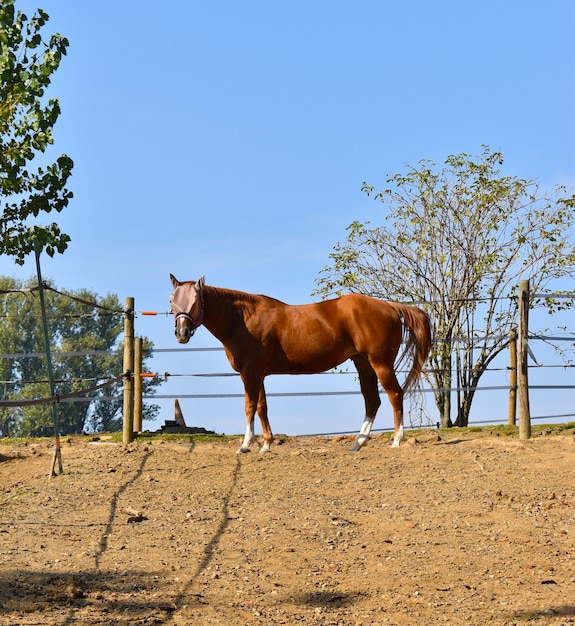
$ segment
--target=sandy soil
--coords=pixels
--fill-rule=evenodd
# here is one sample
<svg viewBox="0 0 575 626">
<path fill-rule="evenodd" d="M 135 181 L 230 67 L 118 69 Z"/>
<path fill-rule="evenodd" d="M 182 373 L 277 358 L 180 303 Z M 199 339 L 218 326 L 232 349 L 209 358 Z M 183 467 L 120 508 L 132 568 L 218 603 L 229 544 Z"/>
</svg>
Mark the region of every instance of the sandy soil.
<svg viewBox="0 0 575 626">
<path fill-rule="evenodd" d="M 240 440 L 196 443 L 169 441 L 137 442 L 127 447 L 107 441 L 70 440 L 62 443 L 64 474 L 48 480 L 52 451 L 48 442 L 0 446 L 0 623 L 13 625 L 212 624 L 248 625 L 295 624 L 326 625 L 426 625 L 533 624 L 556 625 L 575 624 L 575 436 L 569 431 L 521 442 L 514 436 L 474 433 L 422 433 L 407 439 L 399 450 L 389 448 L 388 435 L 375 436 L 359 453 L 350 453 L 351 438 L 289 438 L 267 455 L 235 455 Z"/>
</svg>

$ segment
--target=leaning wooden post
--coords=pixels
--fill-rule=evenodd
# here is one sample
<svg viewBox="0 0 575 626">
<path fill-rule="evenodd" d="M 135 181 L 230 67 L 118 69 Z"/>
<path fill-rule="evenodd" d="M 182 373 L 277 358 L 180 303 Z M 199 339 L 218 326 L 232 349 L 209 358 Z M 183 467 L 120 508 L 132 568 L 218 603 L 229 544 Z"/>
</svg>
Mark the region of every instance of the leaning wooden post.
<svg viewBox="0 0 575 626">
<path fill-rule="evenodd" d="M 529 281 L 521 280 L 519 286 L 519 309 L 517 373 L 518 383 L 519 427 L 519 438 L 523 440 L 529 439 L 531 435 L 531 423 L 529 403 L 528 372 L 528 324 L 529 302 L 530 297 L 529 288 Z"/>
<path fill-rule="evenodd" d="M 123 442 L 125 446 L 133 440 L 133 426 L 134 388 L 133 383 L 134 361 L 134 298 L 127 297 L 125 306 L 124 329 L 124 358 L 123 365 L 125 378 L 124 383 L 123 406 Z"/>
<path fill-rule="evenodd" d="M 508 407 L 508 425 L 516 425 L 517 392 L 517 329 L 510 329 L 509 347 L 510 367 L 509 394 Z"/>
<path fill-rule="evenodd" d="M 134 381 L 133 432 L 138 433 L 142 431 L 142 415 L 143 411 L 142 404 L 142 363 L 143 341 L 141 337 L 136 337 L 134 341 Z"/>
<path fill-rule="evenodd" d="M 47 367 L 50 389 L 50 393 L 53 399 L 55 396 L 55 387 L 52 364 L 46 311 L 44 295 L 44 285 L 41 272 L 40 261 L 40 252 L 37 237 L 34 237 L 34 243 L 38 282 L 42 318 Z M 54 454 L 49 476 L 52 477 L 56 475 L 55 470 L 56 462 L 58 462 L 59 469 L 59 473 L 63 474 L 63 469 L 60 440 L 58 410 L 53 400 L 51 404 L 53 421 L 55 443 Z"/>
</svg>

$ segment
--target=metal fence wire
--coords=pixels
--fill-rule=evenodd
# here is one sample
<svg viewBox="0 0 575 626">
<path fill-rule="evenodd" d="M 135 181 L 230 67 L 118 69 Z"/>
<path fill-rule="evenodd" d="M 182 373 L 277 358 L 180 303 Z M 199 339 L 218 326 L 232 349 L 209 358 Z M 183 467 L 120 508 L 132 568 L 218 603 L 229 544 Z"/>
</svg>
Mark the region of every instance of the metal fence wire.
<svg viewBox="0 0 575 626">
<path fill-rule="evenodd" d="M 27 400 L 0 400 L 0 407 L 10 407 L 67 402 L 95 402 L 118 401 L 123 395 L 89 397 L 88 394 L 132 376 L 132 372 L 118 372 L 115 377 L 106 379 L 94 378 L 74 379 L 75 382 L 86 382 L 86 388 L 71 393 Z M 243 393 L 205 393 L 175 394 L 162 394 L 144 395 L 143 400 L 150 402 L 165 399 L 210 399 L 243 398 Z M 359 388 L 355 390 L 323 391 L 296 391 L 270 392 L 266 395 L 270 397 L 305 397 L 361 395 Z M 508 391 L 514 390 L 512 385 L 483 385 L 474 387 L 456 386 L 442 389 L 434 388 L 428 384 L 420 389 L 424 393 L 450 392 L 455 393 L 472 390 L 477 392 Z M 166 372 L 141 374 L 144 376 L 161 378 L 165 381 L 175 378 L 187 377 L 200 378 L 223 378 L 239 376 L 234 372 L 199 372 L 193 373 Z M 538 341 L 549 344 L 564 343 L 572 350 L 575 345 L 575 333 L 561 335 L 551 335 L 533 334 L 529 336 L 529 343 L 534 346 Z M 509 339 L 508 335 L 497 334 L 489 336 L 459 337 L 444 339 L 434 339 L 435 343 L 443 343 L 447 341 L 460 343 L 499 342 Z M 223 347 L 176 347 L 172 348 L 152 348 L 151 354 L 194 352 L 223 352 Z M 547 370 L 552 369 L 573 370 L 575 366 L 573 362 L 538 364 L 534 354 L 537 350 L 530 350 L 532 361 L 529 366 L 530 370 Z M 121 350 L 64 352 L 53 351 L 52 356 L 60 358 L 99 355 L 121 355 Z M 98 311 L 87 315 L 99 314 L 126 315 L 126 311 L 107 309 L 93 302 L 70 296 L 69 297 L 86 305 L 92 305 Z M 568 390 L 575 389 L 575 384 L 530 384 L 529 390 Z M 530 301 L 535 302 L 550 298 L 557 300 L 564 298 L 574 299 L 575 293 L 557 293 L 553 294 L 533 294 Z M 23 354 L 11 353 L 0 354 L 0 359 L 41 358 L 47 356 L 40 352 Z M 5 387 L 12 385 L 34 384 L 48 381 L 42 380 L 4 380 L 0 382 Z M 575 416 L 574 412 L 564 414 L 535 416 L 530 419 L 537 420 L 557 418 L 564 421 Z M 154 316 L 168 316 L 171 312 L 140 311 L 139 315 Z M 511 366 L 486 368 L 485 372 L 512 371 Z M 353 371 L 333 371 L 322 375 L 358 375 Z M 499 423 L 505 420 L 487 420 L 473 423 Z M 68 295 L 45 285 L 45 289 L 51 289 L 60 295 Z M 434 373 L 430 368 L 422 372 L 426 375 Z M 23 293 L 17 290 L 1 293 Z M 130 311 L 134 316 L 138 318 L 138 312 Z M 24 291 L 35 291 L 38 287 Z"/>
</svg>

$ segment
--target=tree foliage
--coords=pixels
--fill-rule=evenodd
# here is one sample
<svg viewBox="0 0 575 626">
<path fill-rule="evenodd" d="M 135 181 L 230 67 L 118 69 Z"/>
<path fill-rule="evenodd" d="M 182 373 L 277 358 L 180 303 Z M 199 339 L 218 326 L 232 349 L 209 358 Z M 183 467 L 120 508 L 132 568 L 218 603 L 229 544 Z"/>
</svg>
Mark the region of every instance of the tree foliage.
<svg viewBox="0 0 575 626">
<path fill-rule="evenodd" d="M 1 205 L 0 228 L 0 254 L 12 255 L 21 266 L 27 254 L 34 250 L 34 236 L 40 247 L 51 256 L 66 249 L 71 237 L 61 232 L 57 224 L 42 226 L 35 222 L 41 213 L 59 212 L 67 206 L 72 194 L 66 187 L 73 165 L 71 158 L 63 154 L 50 164 L 32 167 L 32 162 L 53 143 L 52 130 L 60 114 L 59 100 L 52 98 L 46 101 L 45 92 L 69 45 L 68 40 L 57 33 L 46 40 L 41 31 L 50 17 L 39 8 L 30 20 L 14 7 L 15 0 L 3 0 L 0 4 L 0 201 Z"/>
<path fill-rule="evenodd" d="M 421 161 L 418 168 L 409 167 L 406 172 L 390 176 L 387 189 L 377 190 L 364 182 L 362 190 L 384 205 L 383 225 L 373 227 L 368 223 L 353 222 L 348 228 L 346 243 L 336 245 L 330 256 L 331 262 L 317 278 L 317 293 L 323 296 L 356 291 L 384 299 L 422 303 L 435 322 L 435 343 L 428 370 L 433 383 L 442 426 L 452 426 L 450 389 L 456 383 L 458 388 L 456 425 L 466 425 L 477 383 L 495 357 L 508 345 L 508 333 L 516 324 L 517 304 L 515 294 L 520 278 L 530 278 L 533 293 L 542 293 L 557 279 L 575 276 L 575 249 L 572 232 L 574 217 L 575 197 L 559 186 L 549 194 L 541 194 L 536 182 L 502 174 L 503 155 L 485 148 L 479 157 L 461 154 L 448 157 L 443 168 L 438 170 L 432 161 Z M 550 313 L 558 302 L 549 301 Z"/>
<path fill-rule="evenodd" d="M 109 294 L 101 298 L 86 289 L 63 294 L 53 289 L 46 289 L 45 297 L 55 390 L 60 396 L 89 388 L 123 375 L 123 347 L 121 341 L 123 326 L 122 308 L 117 296 Z M 2 400 L 28 400 L 51 397 L 48 377 L 41 318 L 41 310 L 36 281 L 32 279 L 24 284 L 12 278 L 0 277 L 0 291 L 3 295 L 3 309 L 0 319 L 0 364 L 2 379 Z M 67 401 L 56 404 L 61 434 L 122 430 L 123 378 L 112 384 L 87 394 L 94 401 Z M 0 434 L 4 436 L 23 436 L 49 434 L 53 423 L 52 405 L 35 404 L 22 407 L 0 407 Z M 144 419 L 153 419 L 159 410 L 155 404 L 144 407 Z M 150 393 L 159 381 L 147 378 L 143 383 L 144 393 Z M 143 338 L 144 358 L 150 358 L 152 344 Z"/>
</svg>

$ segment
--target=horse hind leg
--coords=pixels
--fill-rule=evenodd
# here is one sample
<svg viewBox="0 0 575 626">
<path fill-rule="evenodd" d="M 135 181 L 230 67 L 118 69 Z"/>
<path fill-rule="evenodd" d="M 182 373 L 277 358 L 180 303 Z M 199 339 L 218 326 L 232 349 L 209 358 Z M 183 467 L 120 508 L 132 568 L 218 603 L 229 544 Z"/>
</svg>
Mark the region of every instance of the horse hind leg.
<svg viewBox="0 0 575 626">
<path fill-rule="evenodd" d="M 400 448 L 400 442 L 404 434 L 403 417 L 403 403 L 404 393 L 392 368 L 388 366 L 375 366 L 380 383 L 385 391 L 392 406 L 394 419 L 394 435 L 391 447 Z"/>
<path fill-rule="evenodd" d="M 352 358 L 359 374 L 360 386 L 365 404 L 365 417 L 359 433 L 351 449 L 353 451 L 358 451 L 365 444 L 369 437 L 375 418 L 378 409 L 381 404 L 378 387 L 378 379 L 376 374 L 367 359 L 358 355 Z"/>
</svg>

